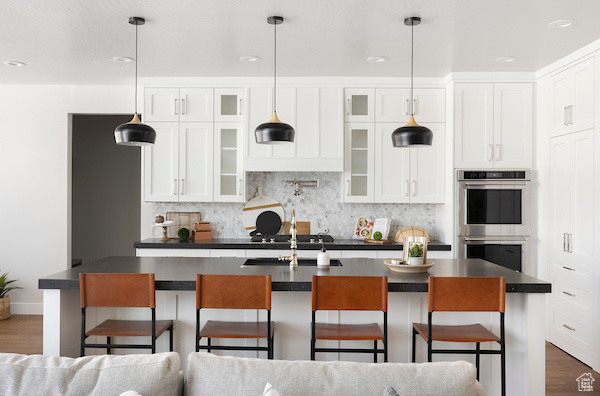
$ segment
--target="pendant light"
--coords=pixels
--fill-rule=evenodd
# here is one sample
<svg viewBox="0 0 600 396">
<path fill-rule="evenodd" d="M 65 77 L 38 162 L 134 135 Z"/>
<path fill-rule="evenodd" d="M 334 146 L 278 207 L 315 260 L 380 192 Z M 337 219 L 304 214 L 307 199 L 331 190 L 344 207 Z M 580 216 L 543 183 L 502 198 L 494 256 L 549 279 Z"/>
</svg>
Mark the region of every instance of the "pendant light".
<svg viewBox="0 0 600 396">
<path fill-rule="evenodd" d="M 410 101 L 410 119 L 407 124 L 395 130 L 392 134 L 392 139 L 393 147 L 417 147 L 425 145 L 431 146 L 433 139 L 433 132 L 429 129 L 416 123 L 414 119 L 413 94 L 413 83 L 414 45 L 414 26 L 421 23 L 421 17 L 409 17 L 404 20 L 404 24 L 411 27 L 411 78 Z"/>
<path fill-rule="evenodd" d="M 135 112 L 132 120 L 128 123 L 122 124 L 117 127 L 114 132 L 116 143 L 120 145 L 133 146 L 141 146 L 154 144 L 156 139 L 156 131 L 150 126 L 142 123 L 137 112 L 137 79 L 138 75 L 137 71 L 138 59 L 138 51 L 137 34 L 138 26 L 145 24 L 145 19 L 140 17 L 129 17 L 129 23 L 135 26 L 135 108 Z"/>
<path fill-rule="evenodd" d="M 276 65 L 277 57 L 276 26 L 285 22 L 282 16 L 271 16 L 266 19 L 269 24 L 274 25 L 274 78 L 273 101 L 273 116 L 271 120 L 258 126 L 255 130 L 255 135 L 256 143 L 263 144 L 277 144 L 290 142 L 294 142 L 295 135 L 295 131 L 293 127 L 280 121 L 277 116 L 276 109 Z"/>
</svg>

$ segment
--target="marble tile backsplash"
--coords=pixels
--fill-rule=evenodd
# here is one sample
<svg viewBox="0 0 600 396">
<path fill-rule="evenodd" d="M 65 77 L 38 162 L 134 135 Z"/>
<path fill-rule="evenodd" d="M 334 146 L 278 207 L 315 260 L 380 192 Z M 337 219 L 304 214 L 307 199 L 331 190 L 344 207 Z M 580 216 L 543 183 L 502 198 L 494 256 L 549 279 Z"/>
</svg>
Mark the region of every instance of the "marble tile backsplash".
<svg viewBox="0 0 600 396">
<path fill-rule="evenodd" d="M 436 239 L 435 204 L 341 203 L 342 183 L 340 173 L 320 172 L 247 172 L 246 201 L 250 200 L 257 195 L 259 185 L 262 185 L 263 195 L 273 197 L 281 203 L 285 212 L 286 220 L 290 220 L 291 212 L 295 207 L 297 221 L 311 221 L 311 233 L 315 234 L 327 228 L 329 234 L 338 239 L 351 238 L 357 217 L 384 218 L 391 218 L 390 239 L 394 236 L 397 230 L 408 225 L 423 227 L 430 234 L 430 238 Z M 202 221 L 211 222 L 212 238 L 244 238 L 249 236 L 242 223 L 242 211 L 245 203 L 174 203 L 156 202 L 152 204 L 154 215 L 170 212 L 201 212 Z M 288 180 L 320 180 L 320 188 L 301 187 L 299 196 L 294 195 L 294 187 L 284 182 Z M 153 236 L 158 238 L 161 234 L 161 228 L 155 227 Z M 227 228 L 227 219 L 233 219 L 233 228 Z"/>
</svg>

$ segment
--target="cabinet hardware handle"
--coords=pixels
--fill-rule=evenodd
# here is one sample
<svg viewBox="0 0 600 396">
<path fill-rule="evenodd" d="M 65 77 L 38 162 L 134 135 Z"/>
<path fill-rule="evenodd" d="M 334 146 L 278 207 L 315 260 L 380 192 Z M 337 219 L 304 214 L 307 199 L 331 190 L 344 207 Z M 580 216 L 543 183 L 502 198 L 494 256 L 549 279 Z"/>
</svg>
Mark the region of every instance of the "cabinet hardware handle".
<svg viewBox="0 0 600 396">
<path fill-rule="evenodd" d="M 563 266 L 562 268 L 566 270 L 572 271 L 576 271 L 577 270 L 569 267 Z"/>
<path fill-rule="evenodd" d="M 242 179 L 239 179 L 239 193 L 238 193 L 241 197 L 242 193 Z"/>
<path fill-rule="evenodd" d="M 172 180 L 174 181 L 173 188 L 173 195 L 177 195 L 177 179 Z"/>
<path fill-rule="evenodd" d="M 413 115 L 417 115 L 417 100 L 415 99 L 413 99 Z"/>
<path fill-rule="evenodd" d="M 407 180 L 409 179 L 405 180 L 405 196 L 409 196 L 409 180 Z"/>
<path fill-rule="evenodd" d="M 564 109 L 564 121 L 563 123 L 566 127 L 568 124 L 568 106 L 565 106 Z"/>
<path fill-rule="evenodd" d="M 350 196 L 350 189 L 351 183 L 350 185 L 350 181 L 348 178 L 347 183 L 347 194 L 345 195 Z"/>
<path fill-rule="evenodd" d="M 415 196 L 416 196 L 416 180 L 413 180 L 412 183 L 412 195 Z"/>
<path fill-rule="evenodd" d="M 409 99 L 406 99 L 405 102 L 404 111 L 405 115 L 409 116 Z"/>
<path fill-rule="evenodd" d="M 186 104 L 186 100 L 184 97 L 182 100 L 181 98 L 182 110 L 181 114 L 183 115 L 186 115 L 187 111 Z"/>
<path fill-rule="evenodd" d="M 500 144 L 496 144 L 496 161 L 499 161 L 500 159 Z"/>
<path fill-rule="evenodd" d="M 567 251 L 566 246 L 566 235 L 568 234 L 564 233 L 563 234 L 563 251 L 565 252 Z"/>
<path fill-rule="evenodd" d="M 185 183 L 184 179 L 181 179 L 181 195 L 184 195 L 185 193 L 184 189 Z"/>
<path fill-rule="evenodd" d="M 487 155 L 488 161 L 492 161 L 493 159 L 493 146 L 494 145 L 490 144 L 488 146 L 488 157 Z"/>
<path fill-rule="evenodd" d="M 178 99 L 174 99 L 174 114 L 177 115 L 178 115 Z"/>
<path fill-rule="evenodd" d="M 561 325 L 571 331 L 576 331 L 576 329 L 565 324 Z"/>
<path fill-rule="evenodd" d="M 350 113 L 351 105 L 351 100 L 349 99 L 347 99 L 347 114 L 349 117 Z"/>
<path fill-rule="evenodd" d="M 239 101 L 239 115 L 243 115 L 242 108 L 242 100 L 244 100 L 240 98 Z"/>
<path fill-rule="evenodd" d="M 575 295 L 571 293 L 564 291 L 562 293 L 571 297 L 575 297 Z"/>
</svg>

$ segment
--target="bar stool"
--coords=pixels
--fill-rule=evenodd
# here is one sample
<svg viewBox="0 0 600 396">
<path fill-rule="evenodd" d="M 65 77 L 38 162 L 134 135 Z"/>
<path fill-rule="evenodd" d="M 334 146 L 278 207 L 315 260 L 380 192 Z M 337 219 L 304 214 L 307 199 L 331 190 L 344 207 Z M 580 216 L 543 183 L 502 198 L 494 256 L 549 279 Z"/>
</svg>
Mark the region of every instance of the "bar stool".
<svg viewBox="0 0 600 396">
<path fill-rule="evenodd" d="M 311 334 L 311 360 L 315 360 L 315 352 L 366 353 L 373 353 L 375 363 L 379 353 L 384 353 L 384 362 L 388 362 L 387 323 L 387 304 L 388 282 L 387 277 L 320 276 L 312 276 L 312 311 Z M 320 323 L 316 322 L 316 310 L 336 310 L 383 311 L 383 332 L 377 323 L 359 324 L 340 324 Z M 351 348 L 316 348 L 316 340 L 371 340 L 375 343 L 373 349 Z M 378 349 L 378 341 L 382 341 L 384 349 Z"/>
<path fill-rule="evenodd" d="M 80 356 L 85 356 L 85 348 L 102 348 L 107 349 L 107 354 L 111 354 L 113 348 L 150 349 L 154 354 L 156 350 L 156 339 L 168 329 L 169 335 L 170 351 L 173 351 L 173 320 L 156 320 L 155 304 L 155 274 L 120 274 L 80 273 L 79 277 L 80 283 L 81 315 L 81 333 Z M 86 331 L 86 307 L 117 307 L 121 308 L 148 307 L 151 312 L 151 320 L 107 320 L 90 330 Z M 151 344 L 116 344 L 112 342 L 112 337 L 143 337 L 151 337 Z M 85 339 L 90 336 L 97 336 L 106 337 L 106 343 L 86 343 Z"/>
<path fill-rule="evenodd" d="M 477 379 L 479 380 L 479 363 L 481 354 L 499 354 L 501 358 L 501 369 L 502 395 L 506 395 L 505 344 L 505 333 L 504 320 L 506 287 L 505 278 L 461 277 L 430 277 L 428 284 L 428 324 L 413 323 L 412 348 L 412 362 L 415 362 L 415 338 L 418 333 L 427 342 L 428 352 L 428 362 L 432 362 L 432 354 L 476 354 Z M 432 325 L 432 315 L 433 311 L 472 312 L 500 312 L 500 338 L 480 324 L 462 325 Z M 467 342 L 476 344 L 476 348 L 472 350 L 433 349 L 432 341 L 453 342 Z M 480 350 L 480 342 L 496 342 L 500 344 L 500 350 Z"/>
<path fill-rule="evenodd" d="M 196 278 L 196 353 L 201 349 L 209 351 L 216 350 L 244 350 L 267 351 L 268 360 L 273 358 L 274 322 L 271 321 L 271 276 L 237 275 L 204 275 L 198 274 Z M 245 322 L 221 321 L 208 320 L 200 330 L 200 312 L 202 308 L 227 309 L 265 309 L 267 314 L 267 321 Z M 236 339 L 267 339 L 267 346 L 250 346 L 212 345 L 211 340 L 215 338 Z M 203 337 L 207 338 L 207 345 L 201 345 L 200 342 Z"/>
</svg>

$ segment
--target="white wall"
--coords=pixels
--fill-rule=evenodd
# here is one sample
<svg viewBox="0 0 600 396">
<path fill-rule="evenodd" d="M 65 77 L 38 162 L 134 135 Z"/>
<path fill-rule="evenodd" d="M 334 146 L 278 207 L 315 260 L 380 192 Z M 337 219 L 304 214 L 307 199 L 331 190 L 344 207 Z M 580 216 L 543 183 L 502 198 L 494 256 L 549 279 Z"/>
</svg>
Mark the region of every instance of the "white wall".
<svg viewBox="0 0 600 396">
<path fill-rule="evenodd" d="M 70 261 L 70 146 L 69 113 L 93 113 L 116 114 L 133 113 L 133 86 L 75 86 L 5 85 L 0 87 L 0 205 L 3 225 L 0 229 L 0 271 L 9 273 L 10 278 L 19 279 L 17 285 L 24 289 L 11 291 L 11 308 L 13 313 L 42 313 L 42 294 L 38 287 L 38 279 L 68 268 Z"/>
</svg>

